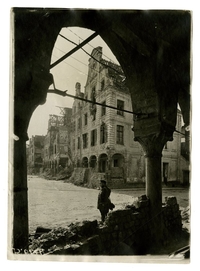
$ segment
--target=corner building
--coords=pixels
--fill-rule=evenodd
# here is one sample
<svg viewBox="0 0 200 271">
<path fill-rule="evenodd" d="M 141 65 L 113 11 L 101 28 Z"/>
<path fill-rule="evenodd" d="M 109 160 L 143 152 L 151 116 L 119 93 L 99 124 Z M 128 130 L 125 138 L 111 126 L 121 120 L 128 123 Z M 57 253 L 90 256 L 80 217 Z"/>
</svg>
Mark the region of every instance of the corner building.
<svg viewBox="0 0 200 271">
<path fill-rule="evenodd" d="M 98 185 L 100 179 L 105 178 L 111 187 L 118 187 L 122 186 L 126 183 L 141 182 L 145 182 L 145 160 L 143 151 L 139 143 L 134 141 L 134 134 L 132 130 L 133 122 L 133 114 L 122 110 L 133 112 L 130 94 L 125 82 L 125 77 L 121 67 L 102 58 L 102 47 L 96 47 L 92 52 L 88 67 L 88 75 L 84 91 L 82 93 L 80 83 L 76 83 L 75 90 L 77 99 L 75 99 L 72 107 L 71 138 L 71 147 L 75 170 L 73 171 L 78 174 L 86 175 L 87 182 L 93 186 Z M 164 151 L 163 176 L 163 181 L 179 180 L 180 172 L 178 172 L 180 153 L 180 136 L 176 133 L 174 142 L 168 142 Z M 170 163 L 173 163 L 172 177 L 170 177 Z M 100 105 L 84 101 L 84 99 L 91 100 L 102 105 Z M 178 125 L 181 125 L 179 112 L 179 118 Z M 111 106 L 105 108 L 103 105 Z"/>
</svg>

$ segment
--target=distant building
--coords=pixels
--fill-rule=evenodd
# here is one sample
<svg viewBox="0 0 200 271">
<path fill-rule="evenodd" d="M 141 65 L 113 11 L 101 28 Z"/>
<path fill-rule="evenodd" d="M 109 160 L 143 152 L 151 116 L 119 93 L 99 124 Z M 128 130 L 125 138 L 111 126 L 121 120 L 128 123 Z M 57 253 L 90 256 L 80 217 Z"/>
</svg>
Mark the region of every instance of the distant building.
<svg viewBox="0 0 200 271">
<path fill-rule="evenodd" d="M 45 137 L 44 136 L 36 135 L 34 136 L 32 136 L 29 140 L 29 144 L 27 148 L 28 159 L 27 160 L 27 165 L 28 173 L 31 174 L 35 174 L 39 173 L 43 166 L 43 155 L 44 141 Z"/>
<path fill-rule="evenodd" d="M 140 182 L 145 182 L 145 160 L 142 149 L 138 142 L 134 142 L 134 134 L 132 130 L 133 120 L 133 114 L 123 111 L 124 110 L 132 112 L 132 105 L 129 91 L 125 84 L 125 78 L 121 67 L 105 60 L 102 57 L 102 47 L 97 47 L 92 52 L 89 62 L 89 70 L 84 92 L 81 92 L 81 88 L 80 83 L 76 83 L 76 97 L 82 98 L 80 99 L 75 99 L 72 108 L 72 119 L 71 142 L 72 157 L 76 168 L 88 168 L 87 175 L 89 181 L 97 184 L 100 179 L 105 177 L 111 186 L 120 186 L 125 183 Z M 181 145 L 180 134 L 174 132 L 174 140 L 167 143 L 163 151 L 163 162 L 162 166 L 163 178 L 163 182 L 177 181 L 181 181 L 181 175 L 178 168 L 180 165 L 180 155 Z M 177 120 L 177 130 L 181 130 L 181 113 L 178 111 Z M 102 105 L 89 103 L 81 100 L 86 99 L 91 100 Z M 102 106 L 104 105 L 110 106 L 111 108 Z"/>
<path fill-rule="evenodd" d="M 70 108 L 62 108 L 62 116 L 54 115 L 50 115 L 49 118 L 47 135 L 45 136 L 44 147 L 44 169 L 50 169 L 53 174 L 56 174 L 60 169 L 64 168 L 72 163 L 70 145 L 70 139 L 71 117 L 71 113 L 72 109 Z"/>
</svg>

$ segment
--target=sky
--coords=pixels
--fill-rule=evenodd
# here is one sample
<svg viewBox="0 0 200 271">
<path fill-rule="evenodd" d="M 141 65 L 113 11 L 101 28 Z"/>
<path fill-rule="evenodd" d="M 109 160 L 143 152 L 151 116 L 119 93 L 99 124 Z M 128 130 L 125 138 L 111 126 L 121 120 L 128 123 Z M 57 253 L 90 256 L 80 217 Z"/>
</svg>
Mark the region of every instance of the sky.
<svg viewBox="0 0 200 271">
<path fill-rule="evenodd" d="M 88 61 L 90 57 L 83 50 L 79 49 L 79 50 L 63 61 L 50 70 L 53 75 L 56 88 L 63 91 L 68 90 L 67 94 L 75 95 L 75 86 L 76 82 L 81 82 L 81 91 L 84 92 L 84 87 L 86 83 L 87 76 L 88 70 Z M 29 138 L 35 135 L 47 135 L 47 130 L 49 115 L 52 114 L 60 115 L 60 107 L 70 107 L 71 109 L 74 99 L 72 98 L 59 96 L 59 95 L 48 93 L 46 103 L 37 107 L 32 116 L 29 124 L 28 133 Z M 63 28 L 60 33 L 61 35 L 66 37 L 77 44 L 81 43 L 81 42 L 95 32 L 88 29 L 81 28 L 77 27 L 71 27 L 69 28 Z M 117 64 L 119 64 L 117 60 L 109 48 L 100 36 L 97 36 L 82 48 L 90 54 L 95 47 L 99 46 L 103 47 L 103 59 L 110 60 Z M 76 46 L 62 37 L 58 35 L 52 54 L 51 63 L 53 63 Z M 52 84 L 49 88 L 53 88 Z"/>
</svg>

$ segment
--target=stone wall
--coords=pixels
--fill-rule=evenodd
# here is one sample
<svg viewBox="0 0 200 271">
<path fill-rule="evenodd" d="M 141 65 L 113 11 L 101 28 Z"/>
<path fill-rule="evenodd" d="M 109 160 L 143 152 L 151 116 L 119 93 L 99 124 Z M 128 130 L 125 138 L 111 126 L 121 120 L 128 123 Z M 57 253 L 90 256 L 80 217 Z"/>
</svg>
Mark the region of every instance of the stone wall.
<svg viewBox="0 0 200 271">
<path fill-rule="evenodd" d="M 154 241 L 152 238 L 152 219 L 150 216 L 150 206 L 148 198 L 144 195 L 138 198 L 132 205 L 128 205 L 125 209 L 118 209 L 109 213 L 104 224 L 98 223 L 97 220 L 79 222 L 70 224 L 67 228 L 59 228 L 42 234 L 40 237 L 33 239 L 30 245 L 30 250 L 32 253 L 65 255 L 141 255 L 149 253 Z M 182 220 L 178 205 L 175 197 L 167 197 L 165 203 L 163 204 L 161 216 L 162 222 L 162 245 L 166 245 L 174 236 L 176 234 L 180 235 L 182 228 Z"/>
</svg>

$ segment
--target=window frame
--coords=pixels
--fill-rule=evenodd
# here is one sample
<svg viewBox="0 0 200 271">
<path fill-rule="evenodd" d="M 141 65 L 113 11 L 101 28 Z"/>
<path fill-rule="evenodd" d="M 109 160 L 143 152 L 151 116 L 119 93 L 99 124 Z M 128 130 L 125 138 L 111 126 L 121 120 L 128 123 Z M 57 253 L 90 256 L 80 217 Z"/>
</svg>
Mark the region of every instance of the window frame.
<svg viewBox="0 0 200 271">
<path fill-rule="evenodd" d="M 122 109 L 124 110 L 125 102 L 123 100 L 117 99 L 117 115 L 122 116 L 124 116 L 124 112 L 119 109 Z M 121 106 L 120 104 L 121 102 Z"/>
<path fill-rule="evenodd" d="M 123 145 L 124 145 L 124 126 L 120 125 L 117 125 L 116 128 L 116 144 Z"/>
</svg>

